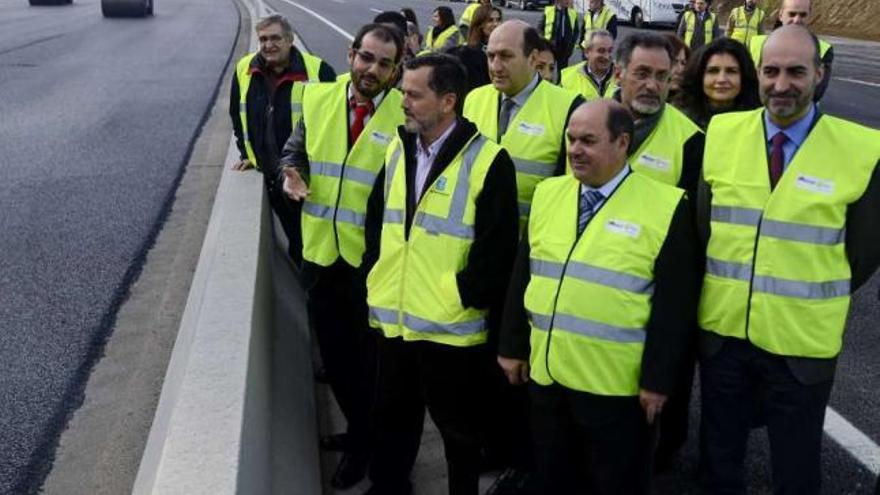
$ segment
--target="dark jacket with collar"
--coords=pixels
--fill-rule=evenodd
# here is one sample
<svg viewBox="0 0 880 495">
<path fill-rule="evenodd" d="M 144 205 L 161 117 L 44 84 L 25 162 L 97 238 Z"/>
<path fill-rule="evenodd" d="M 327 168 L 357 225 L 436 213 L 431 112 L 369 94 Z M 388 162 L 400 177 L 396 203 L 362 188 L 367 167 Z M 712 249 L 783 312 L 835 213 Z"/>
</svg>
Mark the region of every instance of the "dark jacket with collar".
<svg viewBox="0 0 880 495">
<path fill-rule="evenodd" d="M 496 157 L 487 174 L 481 192 L 476 200 L 474 238 L 465 267 L 456 277 L 462 306 L 490 310 L 490 334 L 497 323 L 497 311 L 502 305 L 515 253 L 518 234 L 518 215 L 515 168 L 507 152 L 502 150 Z M 365 231 L 366 247 L 362 266 L 364 277 L 379 259 L 383 216 L 385 207 L 384 188 L 384 169 L 377 180 L 368 202 Z M 476 125 L 460 117 L 456 126 L 441 147 L 426 179 L 426 191 L 472 137 L 478 133 Z M 417 135 L 399 127 L 398 132 L 403 145 L 407 196 L 405 233 L 408 237 L 418 201 L 415 193 L 416 151 Z"/>
<path fill-rule="evenodd" d="M 868 281 L 880 266 L 880 161 L 878 161 L 868 185 L 861 198 L 847 207 L 846 220 L 845 250 L 851 269 L 851 289 L 853 293 Z M 801 383 L 809 385 L 832 380 L 836 368 L 837 358 L 825 359 L 794 357 L 784 357 L 790 370 Z M 701 175 L 697 190 L 696 221 L 697 229 L 702 248 L 701 252 L 705 253 L 711 231 L 710 226 L 710 218 L 712 191 Z M 700 354 L 702 359 L 710 358 L 721 349 L 725 342 L 732 339 L 706 331 L 700 331 Z M 811 129 L 821 117 L 821 112 L 817 109 Z"/>
<path fill-rule="evenodd" d="M 258 53 L 251 61 L 250 68 L 252 78 L 246 99 L 247 105 L 248 134 L 254 148 L 254 153 L 267 179 L 274 179 L 277 175 L 277 164 L 282 148 L 292 131 L 290 112 L 290 93 L 294 82 L 307 80 L 306 69 L 302 54 L 294 46 L 290 55 L 290 65 L 283 73 L 274 78 L 267 77 L 268 68 L 262 55 Z M 247 158 L 239 113 L 240 90 L 237 77 L 234 73 L 231 88 L 229 113 L 232 120 L 235 139 L 242 160 Z M 326 62 L 322 62 L 319 72 L 319 78 L 322 82 L 335 80 L 337 74 Z"/>
</svg>

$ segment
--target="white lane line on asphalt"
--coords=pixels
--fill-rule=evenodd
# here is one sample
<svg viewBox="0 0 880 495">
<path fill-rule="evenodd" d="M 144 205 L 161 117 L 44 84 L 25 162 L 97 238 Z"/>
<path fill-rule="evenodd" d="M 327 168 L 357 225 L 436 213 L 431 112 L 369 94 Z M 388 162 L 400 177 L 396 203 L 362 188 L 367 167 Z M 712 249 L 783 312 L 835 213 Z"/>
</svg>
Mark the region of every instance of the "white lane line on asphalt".
<svg viewBox="0 0 880 495">
<path fill-rule="evenodd" d="M 370 8 L 369 10 L 375 13 L 382 13 L 383 11 L 379 9 L 374 8 Z"/>
<path fill-rule="evenodd" d="M 282 0 L 282 1 L 300 9 L 313 16 L 322 22 L 350 41 L 354 41 L 354 36 L 343 29 L 328 19 L 314 11 L 298 3 L 291 0 Z"/>
<path fill-rule="evenodd" d="M 824 425 L 825 433 L 871 471 L 875 475 L 880 474 L 880 447 L 872 440 L 832 409 L 827 407 Z"/>
<path fill-rule="evenodd" d="M 865 81 L 849 78 L 838 77 L 834 77 L 834 79 L 851 83 L 864 85 L 872 87 L 876 87 L 880 88 L 880 83 L 877 83 Z"/>
</svg>

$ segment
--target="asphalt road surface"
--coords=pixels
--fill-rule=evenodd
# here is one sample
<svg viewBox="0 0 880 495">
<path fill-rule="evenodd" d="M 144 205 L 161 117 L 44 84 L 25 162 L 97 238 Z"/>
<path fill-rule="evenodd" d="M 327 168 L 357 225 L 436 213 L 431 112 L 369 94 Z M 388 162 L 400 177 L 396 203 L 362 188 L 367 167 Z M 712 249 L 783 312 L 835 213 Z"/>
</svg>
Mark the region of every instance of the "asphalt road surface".
<svg viewBox="0 0 880 495">
<path fill-rule="evenodd" d="M 75 0 L 72 5 L 30 8 L 25 0 L 0 0 L 0 194 L 0 442 L 0 494 L 34 493 L 49 470 L 59 433 L 81 401 L 84 384 L 114 323 L 116 312 L 141 268 L 145 256 L 163 222 L 192 145 L 211 103 L 237 34 L 238 16 L 233 0 L 159 0 L 154 19 L 103 19 L 98 0 Z"/>
<path fill-rule="evenodd" d="M 868 444 L 836 426 L 834 433 L 838 441 L 826 435 L 823 453 L 823 492 L 829 494 L 873 494 L 874 482 L 880 463 L 880 393 L 880 359 L 880 304 L 877 297 L 880 278 L 876 277 L 854 299 L 845 347 L 841 357 L 830 406 L 868 439 Z M 358 28 L 379 12 L 409 6 L 416 12 L 422 31 L 429 23 L 431 13 L 436 6 L 449 5 L 458 16 L 466 4 L 424 0 L 265 0 L 268 7 L 289 17 L 306 47 L 325 59 L 340 73 L 348 70 L 347 47 Z M 831 38 L 835 46 L 834 78 L 822 104 L 823 111 L 878 128 L 880 121 L 880 44 Z M 692 406 L 692 425 L 689 442 L 672 471 L 655 478 L 655 493 L 674 495 L 696 493 L 698 404 L 698 395 Z M 748 466 L 749 493 L 757 494 L 772 493 L 769 450 L 764 429 L 754 430 L 750 443 Z M 540 13 L 504 9 L 505 19 L 516 17 L 536 24 Z M 423 486 L 417 493 L 432 493 L 442 488 L 442 484 L 431 483 L 431 487 Z M 622 27 L 620 35 L 625 36 L 632 28 Z M 857 460 L 853 453 L 857 451 L 862 461 Z M 849 449 L 841 447 L 838 442 L 846 443 Z"/>
</svg>

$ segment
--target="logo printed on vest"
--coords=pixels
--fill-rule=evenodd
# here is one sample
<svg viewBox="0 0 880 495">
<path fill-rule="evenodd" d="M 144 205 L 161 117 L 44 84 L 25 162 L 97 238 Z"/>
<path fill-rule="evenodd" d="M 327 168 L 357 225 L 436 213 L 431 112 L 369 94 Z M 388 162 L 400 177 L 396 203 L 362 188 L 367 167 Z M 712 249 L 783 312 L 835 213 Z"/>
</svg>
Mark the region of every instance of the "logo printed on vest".
<svg viewBox="0 0 880 495">
<path fill-rule="evenodd" d="M 640 235 L 641 229 L 640 225 L 622 220 L 616 219 L 611 219 L 606 224 L 606 230 L 613 233 L 627 236 L 632 238 L 636 238 Z"/>
<path fill-rule="evenodd" d="M 545 128 L 542 124 L 534 123 L 521 122 L 517 128 L 520 133 L 533 136 L 541 136 L 545 134 Z"/>
<path fill-rule="evenodd" d="M 661 157 L 657 157 L 647 153 L 643 153 L 639 158 L 638 161 L 645 166 L 659 171 L 670 172 L 672 164 L 671 164 L 670 160 Z"/>
<path fill-rule="evenodd" d="M 434 188 L 436 192 L 443 193 L 447 192 L 446 191 L 447 179 L 448 178 L 440 176 L 437 180 L 436 184 Z"/>
<path fill-rule="evenodd" d="M 378 131 L 371 131 L 370 137 L 373 141 L 381 145 L 385 146 L 389 145 L 392 139 L 390 135 L 382 133 Z"/>
<path fill-rule="evenodd" d="M 802 174 L 798 174 L 796 181 L 796 186 L 797 188 L 825 195 L 829 195 L 833 194 L 834 188 L 834 182 L 830 180 L 809 176 Z"/>
</svg>

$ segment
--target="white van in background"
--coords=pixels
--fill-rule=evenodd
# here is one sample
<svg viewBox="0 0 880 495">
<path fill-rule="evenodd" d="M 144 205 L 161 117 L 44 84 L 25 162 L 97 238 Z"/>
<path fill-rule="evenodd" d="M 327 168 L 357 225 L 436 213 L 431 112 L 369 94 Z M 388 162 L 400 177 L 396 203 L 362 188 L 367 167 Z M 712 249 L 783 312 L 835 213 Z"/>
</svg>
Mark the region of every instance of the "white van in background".
<svg viewBox="0 0 880 495">
<path fill-rule="evenodd" d="M 612 9 L 617 16 L 619 22 L 628 22 L 639 28 L 646 24 L 659 25 L 675 25 L 679 15 L 684 9 L 687 0 L 605 0 L 605 5 Z M 589 0 L 575 0 L 575 6 L 581 12 L 588 10 Z"/>
</svg>

